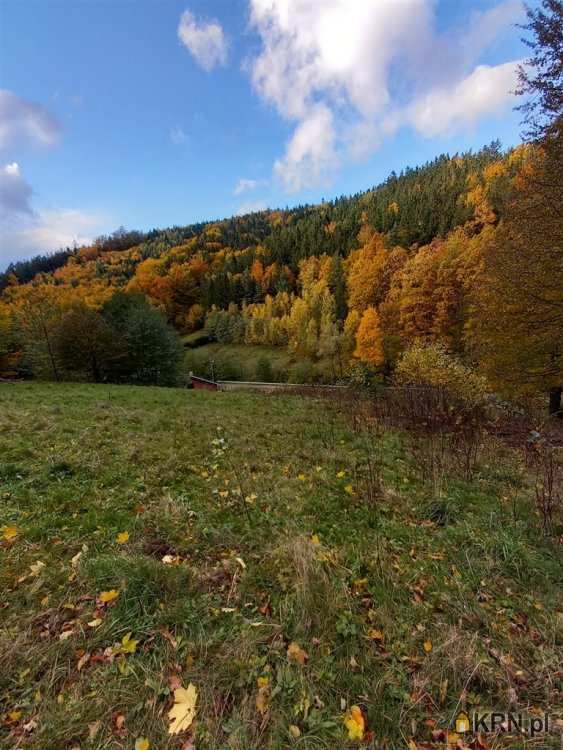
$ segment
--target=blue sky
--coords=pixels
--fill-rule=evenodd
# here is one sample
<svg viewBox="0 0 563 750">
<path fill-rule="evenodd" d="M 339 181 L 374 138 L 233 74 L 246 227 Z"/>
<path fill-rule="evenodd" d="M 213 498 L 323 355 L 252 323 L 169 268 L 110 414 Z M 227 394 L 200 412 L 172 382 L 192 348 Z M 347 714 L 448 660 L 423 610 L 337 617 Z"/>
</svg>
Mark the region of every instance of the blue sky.
<svg viewBox="0 0 563 750">
<path fill-rule="evenodd" d="M 498 136 L 506 147 L 518 142 L 518 117 L 509 94 L 515 65 L 526 53 L 513 22 L 523 19 L 520 0 L 439 0 L 95 0 L 0 0 L 0 84 L 4 97 L 0 105 L 1 231 L 0 265 L 76 240 L 82 241 L 119 227 L 146 229 L 227 216 L 252 208 L 286 206 L 356 192 L 383 180 L 390 171 L 421 163 L 440 153 L 477 148 Z"/>
</svg>

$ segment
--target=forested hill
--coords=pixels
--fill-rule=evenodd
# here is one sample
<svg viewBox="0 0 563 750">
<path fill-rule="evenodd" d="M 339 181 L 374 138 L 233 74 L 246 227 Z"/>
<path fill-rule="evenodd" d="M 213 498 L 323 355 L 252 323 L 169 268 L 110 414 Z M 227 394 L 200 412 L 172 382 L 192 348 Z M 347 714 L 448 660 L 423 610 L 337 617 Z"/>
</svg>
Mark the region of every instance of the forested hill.
<svg viewBox="0 0 563 750">
<path fill-rule="evenodd" d="M 452 356 L 486 377 L 487 389 L 562 391 L 560 256 L 552 249 L 561 247 L 561 193 L 557 187 L 560 173 L 559 136 L 544 145 L 524 145 L 504 154 L 496 142 L 476 153 L 440 157 L 425 165 L 391 177 L 372 190 L 316 205 L 259 212 L 222 220 L 143 233 L 121 230 L 89 246 L 16 265 L 4 275 L 0 303 L 0 374 L 135 381 L 147 369 L 136 365 L 126 376 L 118 363 L 138 344 L 148 327 L 141 320 L 160 311 L 159 321 L 185 336 L 204 329 L 205 339 L 224 344 L 275 346 L 287 349 L 290 356 L 323 366 L 328 377 L 389 378 L 399 371 L 403 356 L 412 356 L 417 378 L 421 378 L 420 346 L 433 347 L 432 374 Z M 162 377 L 161 357 L 156 352 L 151 371 L 157 379 Z"/>
<path fill-rule="evenodd" d="M 468 221 L 473 213 L 473 207 L 465 200 L 470 182 L 478 177 L 488 165 L 502 158 L 498 141 L 477 152 L 453 156 L 443 155 L 422 166 L 408 169 L 398 175 L 393 172 L 384 183 L 368 191 L 317 205 L 306 205 L 284 210 L 266 211 L 228 219 L 146 232 L 118 230 L 111 235 L 98 238 L 93 249 L 62 249 L 58 252 L 11 264 L 0 277 L 0 291 L 7 287 L 10 279 L 26 284 L 38 274 L 49 274 L 71 261 L 87 262 L 95 257 L 100 275 L 106 254 L 135 249 L 124 260 L 121 275 L 124 281 L 132 276 L 138 259 L 159 258 L 172 248 L 195 239 L 192 248 L 209 258 L 218 250 L 226 248 L 239 251 L 263 244 L 268 252 L 268 259 L 287 265 L 296 272 L 299 259 L 322 253 L 346 255 L 358 245 L 357 236 L 362 225 L 368 223 L 377 231 L 385 234 L 390 245 L 410 246 L 414 243 L 422 245 Z M 494 208 L 499 211 L 502 192 L 498 191 Z M 246 258 L 246 267 L 252 264 L 252 252 Z M 236 269 L 244 271 L 245 262 L 239 261 Z"/>
</svg>

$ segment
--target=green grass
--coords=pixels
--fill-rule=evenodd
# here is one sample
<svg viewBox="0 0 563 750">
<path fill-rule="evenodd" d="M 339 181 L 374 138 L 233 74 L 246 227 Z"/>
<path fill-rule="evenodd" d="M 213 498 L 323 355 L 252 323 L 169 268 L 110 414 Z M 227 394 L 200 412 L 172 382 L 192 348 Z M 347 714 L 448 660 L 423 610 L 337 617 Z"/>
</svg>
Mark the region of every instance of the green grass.
<svg viewBox="0 0 563 750">
<path fill-rule="evenodd" d="M 185 359 L 186 370 L 191 370 L 196 374 L 211 377 L 211 361 L 216 379 L 258 381 L 269 378 L 276 382 L 309 383 L 315 382 L 332 383 L 338 380 L 338 374 L 329 360 L 319 360 L 314 362 L 308 358 L 292 355 L 286 348 L 260 345 L 226 344 L 213 343 L 186 350 Z M 266 361 L 269 372 L 263 369 Z"/>
<path fill-rule="evenodd" d="M 472 483 L 445 476 L 440 499 L 420 480 L 404 436 L 389 433 L 377 439 L 351 429 L 344 413 L 310 399 L 149 388 L 64 384 L 0 385 L 0 526 L 16 526 L 16 539 L 0 543 L 0 746 L 47 750 L 133 748 L 137 737 L 148 737 L 152 750 L 181 747 L 186 737 L 169 737 L 167 717 L 174 685 L 194 683 L 199 693 L 194 733 L 197 750 L 284 748 L 329 749 L 359 746 L 348 739 L 342 716 L 354 704 L 362 707 L 369 731 L 364 748 L 404 748 L 410 739 L 433 747 L 432 730 L 447 728 L 461 701 L 466 709 L 519 707 L 555 711 L 558 697 L 557 669 L 562 653 L 556 636 L 561 570 L 557 547 L 542 537 L 522 471 L 507 449 L 488 453 Z M 366 448 L 378 455 L 384 491 L 374 507 L 363 498 Z M 128 632 L 139 642 L 135 653 L 117 656 L 111 652 Z M 310 657 L 303 666 L 287 656 L 288 644 L 296 642 Z M 268 711 L 258 711 L 255 698 L 267 678 Z M 99 608 L 97 595 L 114 588 L 120 594 L 114 602 Z M 115 537 L 126 530 L 130 539 L 120 546 Z"/>
</svg>

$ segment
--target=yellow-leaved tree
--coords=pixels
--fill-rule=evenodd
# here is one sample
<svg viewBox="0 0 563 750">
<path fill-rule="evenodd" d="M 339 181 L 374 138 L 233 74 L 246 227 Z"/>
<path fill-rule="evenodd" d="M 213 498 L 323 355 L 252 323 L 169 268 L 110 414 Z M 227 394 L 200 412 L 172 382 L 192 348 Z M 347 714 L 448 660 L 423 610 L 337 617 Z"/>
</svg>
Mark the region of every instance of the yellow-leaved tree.
<svg viewBox="0 0 563 750">
<path fill-rule="evenodd" d="M 383 365 L 385 360 L 383 346 L 382 333 L 379 316 L 377 310 L 373 307 L 368 307 L 364 312 L 360 321 L 356 336 L 356 348 L 354 354 L 359 360 L 374 367 L 379 367 Z"/>
</svg>

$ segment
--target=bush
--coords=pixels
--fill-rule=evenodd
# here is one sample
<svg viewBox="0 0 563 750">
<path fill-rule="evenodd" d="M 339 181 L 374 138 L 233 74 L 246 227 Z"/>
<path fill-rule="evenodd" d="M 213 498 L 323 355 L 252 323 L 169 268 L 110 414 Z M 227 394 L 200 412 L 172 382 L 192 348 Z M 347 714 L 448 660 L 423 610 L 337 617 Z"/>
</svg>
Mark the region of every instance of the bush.
<svg viewBox="0 0 563 750">
<path fill-rule="evenodd" d="M 257 381 L 262 382 L 273 382 L 274 378 L 272 367 L 270 360 L 267 357 L 263 356 L 257 360 L 256 367 L 255 376 Z"/>
<path fill-rule="evenodd" d="M 438 342 L 428 343 L 417 341 L 408 349 L 404 353 L 397 364 L 395 376 L 396 380 L 400 385 L 421 386 L 431 386 L 443 389 L 456 399 L 469 408 L 484 407 L 488 400 L 488 390 L 486 380 L 449 353 L 443 344 Z"/>
<path fill-rule="evenodd" d="M 289 382 L 300 384 L 311 384 L 315 382 L 315 370 L 311 360 L 303 360 L 295 364 L 290 373 Z"/>
</svg>

